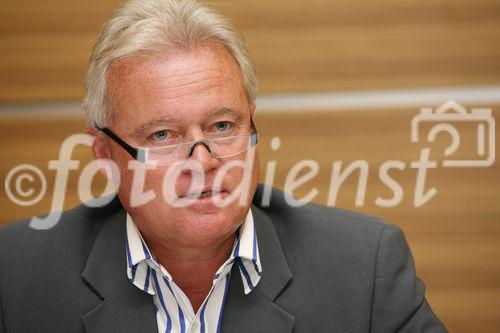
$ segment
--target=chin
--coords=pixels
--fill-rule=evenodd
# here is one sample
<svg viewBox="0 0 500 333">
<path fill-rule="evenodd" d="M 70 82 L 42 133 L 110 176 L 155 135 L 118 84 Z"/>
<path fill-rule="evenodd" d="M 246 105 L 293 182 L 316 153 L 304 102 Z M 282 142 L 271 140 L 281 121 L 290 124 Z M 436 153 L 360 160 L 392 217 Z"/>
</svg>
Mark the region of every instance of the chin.
<svg viewBox="0 0 500 333">
<path fill-rule="evenodd" d="M 194 213 L 189 211 L 178 215 L 178 218 L 176 218 L 175 225 L 170 225 L 171 229 L 173 227 L 178 240 L 182 240 L 188 243 L 196 242 L 197 243 L 219 239 L 228 237 L 235 232 L 243 222 L 245 217 L 241 218 L 232 212 L 221 211 L 213 213 L 202 213 L 204 214 Z"/>
</svg>

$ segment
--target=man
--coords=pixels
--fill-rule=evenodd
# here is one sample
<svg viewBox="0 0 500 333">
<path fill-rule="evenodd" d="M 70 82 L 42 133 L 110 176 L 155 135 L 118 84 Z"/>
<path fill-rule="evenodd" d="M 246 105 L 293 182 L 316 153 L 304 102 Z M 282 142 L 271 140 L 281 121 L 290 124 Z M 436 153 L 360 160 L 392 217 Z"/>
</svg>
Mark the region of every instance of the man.
<svg viewBox="0 0 500 333">
<path fill-rule="evenodd" d="M 282 192 L 273 190 L 269 205 L 262 205 L 262 187 L 258 187 L 257 131 L 252 120 L 255 108 L 255 72 L 242 43 L 230 25 L 212 10 L 193 1 L 145 0 L 127 3 L 107 22 L 93 51 L 88 72 L 85 106 L 89 120 L 88 133 L 94 137 L 92 149 L 102 172 L 117 185 L 117 199 L 103 206 L 97 201 L 64 213 L 56 227 L 43 231 L 32 230 L 26 222 L 5 227 L 0 233 L 0 332 L 397 332 L 446 332 L 445 328 L 432 312 L 425 299 L 423 285 L 416 277 L 410 252 L 400 230 L 377 219 L 350 212 L 310 204 L 299 208 L 287 205 Z"/>
</svg>

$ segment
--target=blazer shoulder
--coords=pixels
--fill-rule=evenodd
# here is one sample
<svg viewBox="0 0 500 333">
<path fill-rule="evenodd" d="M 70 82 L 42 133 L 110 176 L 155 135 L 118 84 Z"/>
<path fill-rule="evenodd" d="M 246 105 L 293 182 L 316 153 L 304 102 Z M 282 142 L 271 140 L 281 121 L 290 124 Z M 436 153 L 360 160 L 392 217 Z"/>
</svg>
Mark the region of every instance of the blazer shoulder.
<svg viewBox="0 0 500 333">
<path fill-rule="evenodd" d="M 275 230 L 287 261 L 295 277 L 307 272 L 316 272 L 317 276 L 334 276 L 338 267 L 342 267 L 347 276 L 367 276 L 366 281 L 370 281 L 374 276 L 378 248 L 386 227 L 391 225 L 385 223 L 384 219 L 342 209 L 309 203 L 297 207 L 286 202 L 285 195 L 282 191 L 273 189 L 271 199 L 268 205 L 256 205 L 256 209 L 260 210 L 270 220 Z M 256 196 L 253 204 L 259 203 L 260 198 Z"/>
<path fill-rule="evenodd" d="M 16 263 L 30 264 L 52 255 L 56 255 L 61 258 L 89 250 L 96 236 L 106 220 L 111 216 L 120 212 L 121 208 L 117 199 L 109 201 L 107 205 L 98 206 L 98 203 L 106 199 L 100 198 L 61 213 L 56 224 L 46 229 L 37 229 L 32 227 L 32 218 L 5 225 L 0 228 L 0 267 Z M 47 215 L 38 218 L 43 220 Z"/>
<path fill-rule="evenodd" d="M 297 201 L 288 194 L 282 191 L 272 188 L 270 198 L 267 202 L 262 202 L 262 194 L 265 188 L 260 186 L 254 198 L 254 204 L 269 216 L 277 228 L 295 229 L 306 231 L 310 234 L 318 233 L 329 236 L 338 235 L 339 233 L 360 234 L 366 237 L 375 236 L 379 235 L 386 224 L 382 218 L 368 215 L 361 213 L 339 208 L 326 206 L 313 203 L 306 203 Z"/>
</svg>

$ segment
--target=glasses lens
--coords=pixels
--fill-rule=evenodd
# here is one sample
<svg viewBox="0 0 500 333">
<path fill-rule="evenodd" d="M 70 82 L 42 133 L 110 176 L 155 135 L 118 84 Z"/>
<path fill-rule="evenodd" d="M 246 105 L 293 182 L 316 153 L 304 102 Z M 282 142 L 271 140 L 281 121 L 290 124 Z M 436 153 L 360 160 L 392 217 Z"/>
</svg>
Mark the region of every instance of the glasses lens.
<svg viewBox="0 0 500 333">
<path fill-rule="evenodd" d="M 219 158 L 233 156 L 243 152 L 247 150 L 249 146 L 249 135 L 241 135 L 230 137 L 213 139 L 209 141 L 209 145 L 213 156 Z"/>
<path fill-rule="evenodd" d="M 165 166 L 178 164 L 190 157 L 188 156 L 193 143 L 198 141 L 186 143 L 163 147 L 157 147 L 149 149 L 147 155 L 147 161 L 160 165 Z M 203 141 L 207 143 L 210 149 L 211 155 L 216 158 L 220 158 L 232 156 L 239 154 L 247 150 L 250 144 L 250 135 L 239 135 L 241 136 L 236 136 L 221 138 L 214 138 Z"/>
<path fill-rule="evenodd" d="M 183 152 L 187 152 L 189 146 L 189 142 L 184 144 L 181 144 L 169 146 L 161 147 L 157 147 L 149 149 L 147 159 L 150 162 L 156 163 L 158 165 L 166 166 L 176 164 L 182 159 L 186 157 L 183 154 Z"/>
</svg>

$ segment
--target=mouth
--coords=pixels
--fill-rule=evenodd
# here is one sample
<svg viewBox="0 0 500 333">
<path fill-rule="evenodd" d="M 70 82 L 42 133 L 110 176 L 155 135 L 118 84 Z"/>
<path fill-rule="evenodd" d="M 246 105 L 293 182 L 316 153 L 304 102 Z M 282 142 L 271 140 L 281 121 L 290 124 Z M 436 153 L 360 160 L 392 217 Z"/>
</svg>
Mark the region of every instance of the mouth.
<svg viewBox="0 0 500 333">
<path fill-rule="evenodd" d="M 216 196 L 220 194 L 225 191 L 217 190 L 205 190 L 207 191 L 189 193 L 189 194 L 186 195 L 185 198 L 190 199 L 195 199 L 208 198 Z"/>
</svg>

